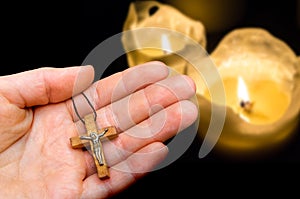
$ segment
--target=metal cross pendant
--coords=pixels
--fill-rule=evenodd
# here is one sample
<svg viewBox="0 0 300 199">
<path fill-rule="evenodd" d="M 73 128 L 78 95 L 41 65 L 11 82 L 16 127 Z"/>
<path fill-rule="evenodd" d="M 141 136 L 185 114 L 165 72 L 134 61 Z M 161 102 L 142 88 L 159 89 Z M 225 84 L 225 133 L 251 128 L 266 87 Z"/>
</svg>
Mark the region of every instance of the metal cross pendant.
<svg viewBox="0 0 300 199">
<path fill-rule="evenodd" d="M 109 178 L 109 174 L 108 167 L 106 163 L 102 147 L 102 143 L 101 142 L 106 140 L 108 139 L 112 139 L 118 136 L 118 134 L 115 127 L 106 127 L 102 129 L 98 130 L 95 122 L 93 114 L 90 114 L 84 117 L 84 121 L 87 132 L 87 134 L 80 136 L 70 138 L 70 141 L 72 148 L 77 149 L 85 147 L 91 149 L 95 164 L 97 169 L 98 177 L 101 179 Z"/>
</svg>

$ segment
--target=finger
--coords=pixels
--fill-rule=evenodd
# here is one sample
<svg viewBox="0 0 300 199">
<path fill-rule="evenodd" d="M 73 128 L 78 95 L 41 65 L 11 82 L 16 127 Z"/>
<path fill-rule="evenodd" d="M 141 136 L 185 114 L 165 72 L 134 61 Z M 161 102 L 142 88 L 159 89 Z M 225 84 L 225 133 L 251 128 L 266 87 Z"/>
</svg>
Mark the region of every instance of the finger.
<svg viewBox="0 0 300 199">
<path fill-rule="evenodd" d="M 109 104 L 129 95 L 135 91 L 144 87 L 150 84 L 161 80 L 167 78 L 169 72 L 168 68 L 163 63 L 159 62 L 151 62 L 144 64 L 130 68 L 122 72 L 117 73 L 108 77 L 98 81 L 92 85 L 89 89 L 84 92 L 93 105 L 94 109 L 98 109 Z M 75 104 L 81 117 L 92 111 L 84 97 L 81 94 L 73 98 Z M 79 120 L 74 111 L 72 102 L 70 101 L 66 104 L 72 114 L 75 121 Z"/>
<path fill-rule="evenodd" d="M 105 157 L 107 157 L 107 163 L 112 166 L 125 158 L 132 153 L 149 144 L 156 141 L 163 142 L 173 137 L 178 133 L 192 124 L 196 119 L 198 115 L 198 108 L 191 102 L 186 100 L 174 104 L 161 111 L 158 112 L 148 119 L 122 133 L 115 139 L 108 142 L 103 143 Z"/>
<path fill-rule="evenodd" d="M 110 168 L 110 178 L 104 181 L 100 181 L 96 173 L 84 180 L 82 198 L 107 198 L 112 196 L 123 190 L 133 183 L 138 179 L 145 175 L 145 171 L 150 171 L 167 156 L 168 150 L 166 146 L 159 142 L 156 142 L 146 146 L 130 157 L 117 165 L 116 164 L 116 168 Z"/>
<path fill-rule="evenodd" d="M 97 109 L 120 99 L 134 92 L 135 91 L 155 82 L 159 81 L 168 77 L 169 73 L 169 69 L 164 63 L 155 61 L 153 62 L 149 62 L 138 66 L 132 67 L 112 77 L 112 80 L 110 77 L 103 79 L 103 82 L 99 81 L 96 85 L 96 93 L 98 97 L 95 99 L 96 109 Z"/>
<path fill-rule="evenodd" d="M 105 122 L 105 120 L 98 120 L 101 126 L 110 124 L 116 126 L 120 131 L 124 131 L 148 118 L 155 113 L 161 110 L 178 101 L 188 99 L 192 97 L 195 93 L 195 89 L 194 85 L 192 81 L 189 77 L 181 75 L 171 77 L 150 85 L 143 89 L 112 104 L 111 105 L 99 110 L 99 118 L 107 118 L 109 124 L 101 124 Z M 102 115 L 107 117 L 101 117 Z"/>
<path fill-rule="evenodd" d="M 174 137 L 176 134 L 189 126 L 195 121 L 198 115 L 198 109 L 191 101 L 185 100 L 177 103 L 173 104 L 165 109 L 160 111 L 152 116 L 146 120 L 122 133 L 115 139 L 103 142 L 103 147 L 104 155 L 109 166 L 113 166 L 125 159 L 143 147 L 153 142 L 159 141 L 160 142 L 164 142 L 170 138 Z M 95 173 L 96 171 L 93 158 L 90 153 L 86 151 L 85 153 L 85 157 L 87 165 L 87 176 Z"/>
<path fill-rule="evenodd" d="M 80 67 L 58 68 L 42 68 L 30 71 L 28 71 L 8 76 L 1 77 L 0 80 L 1 87 L 0 89 L 0 93 L 12 103 L 16 105 L 21 108 L 58 102 L 63 101 L 71 97 L 73 93 L 77 93 L 87 88 L 92 83 L 94 76 L 94 71 L 92 66 L 84 66 Z M 79 82 L 75 86 L 75 82 Z"/>
<path fill-rule="evenodd" d="M 97 121 L 99 128 L 107 126 L 116 126 L 119 132 L 124 131 L 129 128 L 139 123 L 149 117 L 153 114 L 174 103 L 179 101 L 191 98 L 195 93 L 195 86 L 191 78 L 187 76 L 181 75 L 176 76 L 167 78 L 155 83 L 148 86 L 109 105 L 102 108 L 97 111 Z M 84 132 L 84 128 L 80 121 L 76 124 L 80 130 L 80 134 Z M 91 108 L 87 108 L 87 110 L 91 110 Z"/>
</svg>

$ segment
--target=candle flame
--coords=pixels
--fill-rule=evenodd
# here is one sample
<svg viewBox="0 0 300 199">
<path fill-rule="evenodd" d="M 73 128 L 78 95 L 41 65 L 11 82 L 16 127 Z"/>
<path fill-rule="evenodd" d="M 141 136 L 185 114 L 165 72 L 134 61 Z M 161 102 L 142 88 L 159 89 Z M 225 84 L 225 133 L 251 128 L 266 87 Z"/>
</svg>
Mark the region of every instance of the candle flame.
<svg viewBox="0 0 300 199">
<path fill-rule="evenodd" d="M 240 102 L 250 102 L 249 93 L 248 95 L 248 90 L 244 81 L 242 77 L 239 76 L 238 79 L 238 85 L 237 92 L 238 98 Z"/>
<path fill-rule="evenodd" d="M 163 34 L 161 38 L 162 46 L 162 47 L 164 54 L 168 54 L 171 53 L 171 45 L 169 39 L 166 34 Z"/>
</svg>

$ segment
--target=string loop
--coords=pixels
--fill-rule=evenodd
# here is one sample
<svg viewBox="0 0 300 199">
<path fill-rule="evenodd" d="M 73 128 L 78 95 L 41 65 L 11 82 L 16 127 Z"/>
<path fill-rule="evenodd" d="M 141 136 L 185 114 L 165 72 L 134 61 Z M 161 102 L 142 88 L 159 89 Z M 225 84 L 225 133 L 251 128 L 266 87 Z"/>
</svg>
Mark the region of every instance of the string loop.
<svg viewBox="0 0 300 199">
<path fill-rule="evenodd" d="M 93 111 L 94 116 L 94 120 L 95 122 L 97 118 L 97 114 L 95 109 L 92 104 L 88 98 L 84 93 L 85 92 L 81 92 L 81 93 L 84 97 Z M 84 125 L 85 123 L 85 122 L 83 118 L 79 115 L 78 110 L 75 104 L 75 102 L 72 96 L 72 101 L 75 112 L 77 116 Z"/>
</svg>

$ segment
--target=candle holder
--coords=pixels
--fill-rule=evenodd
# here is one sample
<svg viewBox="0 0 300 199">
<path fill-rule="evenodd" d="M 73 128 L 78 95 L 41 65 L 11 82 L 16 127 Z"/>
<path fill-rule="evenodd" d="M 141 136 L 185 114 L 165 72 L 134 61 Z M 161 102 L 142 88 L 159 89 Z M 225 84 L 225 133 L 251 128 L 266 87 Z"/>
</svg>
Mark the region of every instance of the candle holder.
<svg viewBox="0 0 300 199">
<path fill-rule="evenodd" d="M 225 89 L 226 97 L 226 118 L 223 130 L 216 146 L 216 150 L 227 155 L 237 155 L 245 158 L 248 154 L 251 158 L 270 153 L 283 146 L 292 138 L 299 121 L 300 101 L 300 63 L 298 58 L 288 45 L 265 30 L 260 28 L 241 28 L 230 32 L 223 38 L 215 50 L 212 52 L 211 57 L 218 68 Z M 210 115 L 211 100 L 210 94 L 220 92 L 212 86 L 204 89 L 202 81 L 194 77 L 199 90 L 197 90 L 199 106 L 205 114 Z M 199 134 L 203 139 L 210 123 L 210 117 L 203 117 L 199 125 Z M 193 77 L 193 68 L 189 68 L 188 74 Z"/>
<path fill-rule="evenodd" d="M 154 1 L 138 1 L 130 3 L 128 14 L 123 29 L 124 31 L 133 30 L 141 28 L 148 28 L 147 31 L 143 31 L 143 35 L 135 35 L 133 31 L 130 37 L 123 37 L 122 42 L 125 49 L 132 48 L 134 45 L 135 50 L 126 53 L 129 67 L 131 67 L 150 61 L 154 60 L 163 62 L 181 74 L 186 74 L 186 61 L 179 56 L 180 53 L 185 51 L 186 45 L 185 41 L 179 39 L 170 32 L 168 31 L 159 31 L 150 28 L 154 27 L 168 29 L 172 31 L 179 32 L 194 40 L 205 48 L 206 42 L 205 29 L 201 22 L 192 19 L 184 15 L 176 9 L 171 6 Z M 154 45 L 155 48 L 149 46 Z"/>
</svg>

